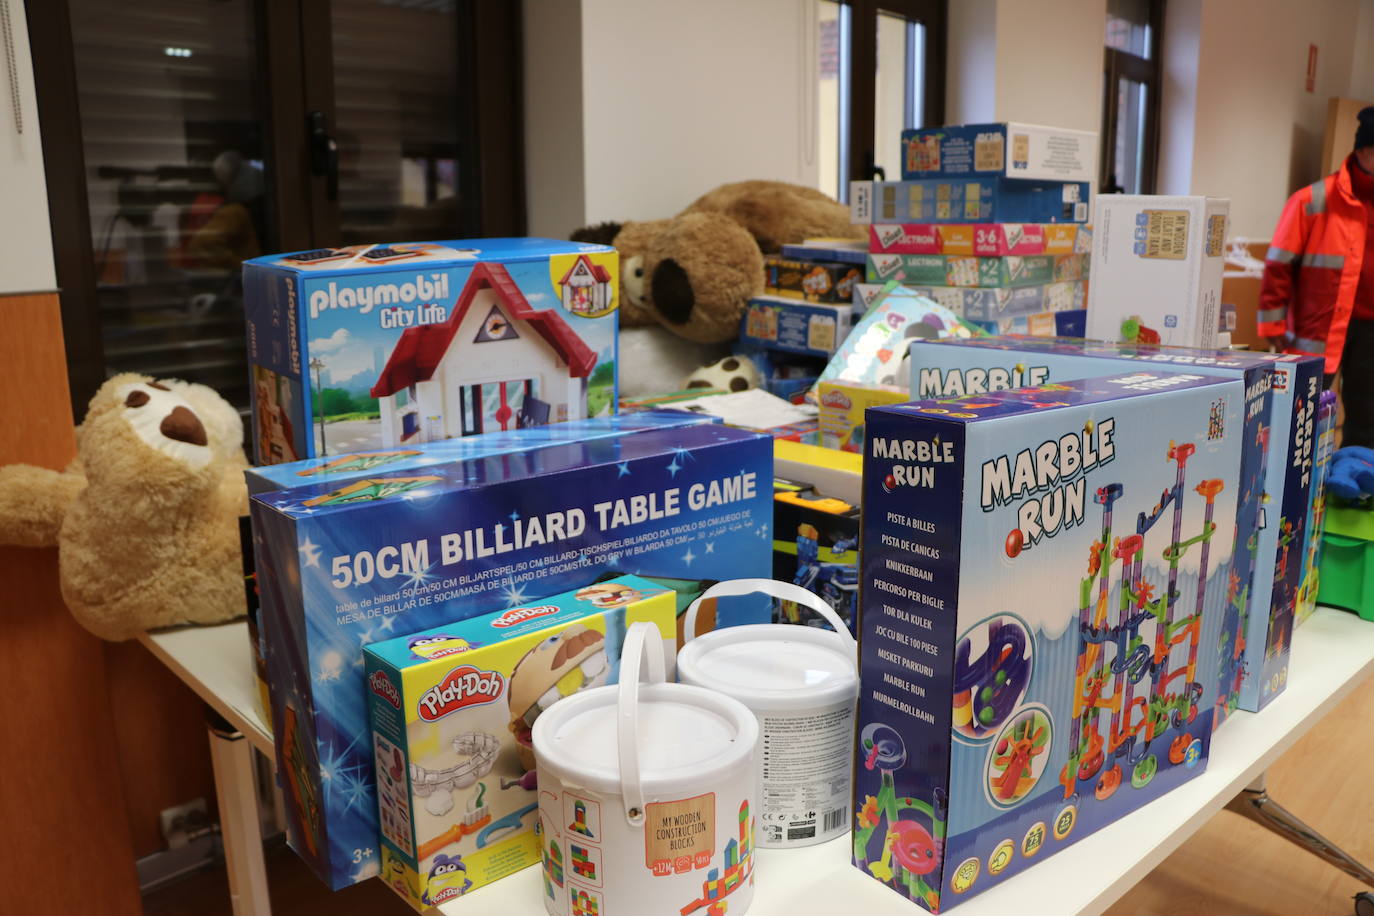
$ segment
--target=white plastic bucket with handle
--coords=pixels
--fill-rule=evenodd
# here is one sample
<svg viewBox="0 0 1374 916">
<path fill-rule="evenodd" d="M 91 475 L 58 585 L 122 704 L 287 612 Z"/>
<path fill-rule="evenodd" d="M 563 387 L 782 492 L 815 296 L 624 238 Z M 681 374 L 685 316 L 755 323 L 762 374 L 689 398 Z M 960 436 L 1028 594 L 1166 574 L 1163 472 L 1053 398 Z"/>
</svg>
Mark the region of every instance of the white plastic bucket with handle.
<svg viewBox="0 0 1374 916">
<path fill-rule="evenodd" d="M 560 700 L 537 718 L 532 735 L 537 767 L 545 908 L 552 916 L 674 916 L 712 911 L 714 905 L 727 902 L 731 916 L 745 913 L 753 897 L 759 732 L 755 717 L 743 704 L 719 692 L 666 682 L 663 644 L 653 624 L 640 622 L 630 627 L 623 645 L 619 685 L 588 690 Z M 648 668 L 647 683 L 640 684 L 641 666 Z"/>
<path fill-rule="evenodd" d="M 800 847 L 837 837 L 849 830 L 855 709 L 859 686 L 856 661 L 856 643 L 841 619 L 820 597 L 797 585 L 765 579 L 741 579 L 721 583 L 707 590 L 688 610 L 684 622 L 684 645 L 677 656 L 680 682 L 715 690 L 741 701 L 757 715 L 761 731 L 760 845 L 769 848 Z M 811 608 L 829 622 L 835 632 L 797 625 L 757 624 L 719 629 L 693 639 L 697 605 L 708 598 L 761 592 Z"/>
</svg>

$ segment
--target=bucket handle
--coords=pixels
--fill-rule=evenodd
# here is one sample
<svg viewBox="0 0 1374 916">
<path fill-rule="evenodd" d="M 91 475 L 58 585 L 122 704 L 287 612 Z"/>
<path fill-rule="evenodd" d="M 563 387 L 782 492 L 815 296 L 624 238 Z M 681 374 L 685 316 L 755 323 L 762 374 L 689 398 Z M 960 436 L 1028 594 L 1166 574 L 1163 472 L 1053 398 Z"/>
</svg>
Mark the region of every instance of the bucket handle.
<svg viewBox="0 0 1374 916">
<path fill-rule="evenodd" d="M 682 640 L 684 646 L 695 637 L 698 606 L 705 600 L 722 597 L 747 595 L 760 592 L 782 600 L 791 601 L 808 607 L 816 612 L 830 624 L 849 654 L 857 656 L 857 645 L 847 626 L 829 604 L 809 590 L 795 584 L 764 578 L 742 578 L 719 583 L 709 588 L 690 605 L 685 615 Z"/>
<path fill-rule="evenodd" d="M 638 717 L 640 684 L 645 662 L 648 668 L 647 683 L 651 685 L 666 682 L 666 669 L 661 636 L 656 624 L 640 620 L 629 627 L 622 647 L 617 712 L 617 735 L 620 778 L 626 819 L 631 826 L 638 827 L 645 819 L 643 789 L 640 774 L 638 747 Z"/>
</svg>

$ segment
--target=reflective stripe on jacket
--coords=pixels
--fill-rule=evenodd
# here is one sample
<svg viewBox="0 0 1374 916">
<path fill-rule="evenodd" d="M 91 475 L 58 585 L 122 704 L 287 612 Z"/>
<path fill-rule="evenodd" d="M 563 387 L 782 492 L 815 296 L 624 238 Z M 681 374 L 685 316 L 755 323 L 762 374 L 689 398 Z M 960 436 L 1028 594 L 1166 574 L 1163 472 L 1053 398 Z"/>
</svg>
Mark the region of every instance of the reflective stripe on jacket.
<svg viewBox="0 0 1374 916">
<path fill-rule="evenodd" d="M 1286 203 L 1266 256 L 1263 281 L 1258 304 L 1258 329 L 1260 336 L 1284 338 L 1286 352 L 1324 356 L 1326 374 L 1335 373 L 1339 366 L 1362 267 L 1366 228 L 1364 205 L 1352 194 L 1349 159 L 1339 171 L 1293 194 Z"/>
</svg>

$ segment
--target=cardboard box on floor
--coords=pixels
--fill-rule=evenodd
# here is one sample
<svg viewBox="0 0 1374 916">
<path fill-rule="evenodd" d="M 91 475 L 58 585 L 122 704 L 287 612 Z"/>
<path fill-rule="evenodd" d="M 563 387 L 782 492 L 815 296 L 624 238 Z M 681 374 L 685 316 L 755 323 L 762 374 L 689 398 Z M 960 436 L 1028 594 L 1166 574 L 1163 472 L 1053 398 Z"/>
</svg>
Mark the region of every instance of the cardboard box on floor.
<svg viewBox="0 0 1374 916">
<path fill-rule="evenodd" d="M 1234 304 L 1237 310 L 1236 327 L 1231 333 L 1232 346 L 1240 345 L 1253 350 L 1265 350 L 1268 346 L 1259 337 L 1257 329 L 1257 311 L 1262 277 L 1227 276 L 1223 274 L 1221 300 L 1222 304 Z M 1246 244 L 1247 253 L 1258 260 L 1263 261 L 1268 247 L 1268 241 L 1251 241 Z M 1226 270 L 1232 269 L 1228 263 Z"/>
</svg>

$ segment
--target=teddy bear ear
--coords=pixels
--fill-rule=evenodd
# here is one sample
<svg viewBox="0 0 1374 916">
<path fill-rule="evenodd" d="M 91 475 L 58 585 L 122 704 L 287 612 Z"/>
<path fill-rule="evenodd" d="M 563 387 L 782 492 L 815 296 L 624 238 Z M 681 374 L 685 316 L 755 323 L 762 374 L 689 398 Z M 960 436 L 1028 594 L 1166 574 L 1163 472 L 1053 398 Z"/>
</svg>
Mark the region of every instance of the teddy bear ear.
<svg viewBox="0 0 1374 916">
<path fill-rule="evenodd" d="M 605 222 L 594 225 L 583 227 L 573 231 L 569 237 L 571 241 L 584 243 L 612 245 L 622 228 L 623 224 L 619 222 Z"/>
</svg>

